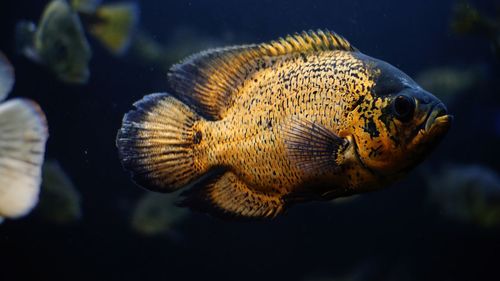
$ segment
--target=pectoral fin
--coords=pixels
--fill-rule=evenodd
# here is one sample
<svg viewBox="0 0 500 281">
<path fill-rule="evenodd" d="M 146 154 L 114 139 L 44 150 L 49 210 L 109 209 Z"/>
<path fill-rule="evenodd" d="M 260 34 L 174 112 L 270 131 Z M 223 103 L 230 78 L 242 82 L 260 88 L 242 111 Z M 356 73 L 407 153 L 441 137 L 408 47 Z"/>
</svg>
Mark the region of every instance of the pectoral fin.
<svg viewBox="0 0 500 281">
<path fill-rule="evenodd" d="M 289 156 L 293 163 L 302 169 L 313 172 L 320 172 L 338 169 L 343 161 L 343 153 L 350 143 L 347 140 L 338 136 L 320 124 L 307 120 L 301 120 L 292 118 L 283 125 L 284 142 Z"/>
</svg>

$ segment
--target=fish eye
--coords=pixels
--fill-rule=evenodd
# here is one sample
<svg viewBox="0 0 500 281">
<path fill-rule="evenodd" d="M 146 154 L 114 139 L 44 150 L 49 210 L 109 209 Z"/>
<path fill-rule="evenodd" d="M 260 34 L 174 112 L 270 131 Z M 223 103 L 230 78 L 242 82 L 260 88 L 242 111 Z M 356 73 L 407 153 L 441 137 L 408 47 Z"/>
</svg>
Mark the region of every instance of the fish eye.
<svg viewBox="0 0 500 281">
<path fill-rule="evenodd" d="M 398 95 L 394 100 L 392 104 L 392 107 L 395 117 L 401 121 L 406 122 L 410 120 L 413 116 L 415 108 L 415 103 L 413 99 L 405 95 Z"/>
</svg>

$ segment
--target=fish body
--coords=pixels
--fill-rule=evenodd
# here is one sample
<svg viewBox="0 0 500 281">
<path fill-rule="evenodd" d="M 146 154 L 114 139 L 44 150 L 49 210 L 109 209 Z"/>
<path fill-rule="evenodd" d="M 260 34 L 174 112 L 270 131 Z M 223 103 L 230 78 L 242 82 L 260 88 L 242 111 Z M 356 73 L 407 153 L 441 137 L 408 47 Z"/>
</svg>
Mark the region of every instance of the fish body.
<svg viewBox="0 0 500 281">
<path fill-rule="evenodd" d="M 52 71 L 60 80 L 70 83 L 85 83 L 89 80 L 90 73 L 88 65 L 92 55 L 90 46 L 85 36 L 82 24 L 78 15 L 70 6 L 66 1 L 58 0 L 53 0 L 47 5 L 37 26 L 33 23 L 22 21 L 17 25 L 17 38 L 21 52 L 26 56 L 34 61 L 44 65 Z"/>
<path fill-rule="evenodd" d="M 306 32 L 268 43 L 224 48 L 198 54 L 173 67 L 169 74 L 169 81 L 177 99 L 168 94 L 149 95 L 135 104 L 137 109 L 127 114 L 117 138 L 117 144 L 124 167 L 132 172 L 135 181 L 145 187 L 156 191 L 169 192 L 187 185 L 197 185 L 184 193 L 184 205 L 212 213 L 246 217 L 274 217 L 292 204 L 303 201 L 330 199 L 378 189 L 397 179 L 422 160 L 449 128 L 451 118 L 439 100 L 419 87 L 412 79 L 393 66 L 363 54 L 334 32 Z"/>
<path fill-rule="evenodd" d="M 110 52 L 114 55 L 122 55 L 128 50 L 139 19 L 139 9 L 137 4 L 132 2 L 121 2 L 117 3 L 112 3 L 99 6 L 93 13 L 82 13 L 82 17 L 88 24 L 88 31 Z"/>
<path fill-rule="evenodd" d="M 128 48 L 133 32 L 138 21 L 138 6 L 133 3 L 115 3 L 100 5 L 100 1 L 86 0 L 69 2 L 62 0 L 52 0 L 45 8 L 37 27 L 34 23 L 27 21 L 22 21 L 17 24 L 16 31 L 16 37 L 18 48 L 26 57 L 47 67 L 62 81 L 68 83 L 85 84 L 90 77 L 89 62 L 92 56 L 92 51 L 89 43 L 85 35 L 85 29 L 107 48 L 112 54 L 119 55 L 124 53 Z"/>
</svg>

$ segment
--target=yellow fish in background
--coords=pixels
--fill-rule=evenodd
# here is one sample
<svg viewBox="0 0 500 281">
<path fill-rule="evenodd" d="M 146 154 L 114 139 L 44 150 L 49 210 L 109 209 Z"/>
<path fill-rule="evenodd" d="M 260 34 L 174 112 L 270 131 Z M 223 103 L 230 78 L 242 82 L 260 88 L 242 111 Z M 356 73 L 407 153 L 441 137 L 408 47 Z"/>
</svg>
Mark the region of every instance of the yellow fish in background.
<svg viewBox="0 0 500 281">
<path fill-rule="evenodd" d="M 174 96 L 164 93 L 148 95 L 134 104 L 136 108 L 126 114 L 117 136 L 117 145 L 123 166 L 132 173 L 134 181 L 148 189 L 161 192 L 171 192 L 187 186 L 195 186 L 182 194 L 185 198 L 182 204 L 217 215 L 260 218 L 277 216 L 294 203 L 313 200 L 325 200 L 380 189 L 402 176 L 422 160 L 436 145 L 449 129 L 452 119 L 442 102 L 420 87 L 409 76 L 387 63 L 364 55 L 338 34 L 326 31 L 310 31 L 262 44 L 237 46 L 207 51 L 190 57 L 183 62 L 172 67 L 168 77 Z"/>
<path fill-rule="evenodd" d="M 37 104 L 30 100 L 18 98 L 3 102 L 13 87 L 15 79 L 13 67 L 0 51 L 0 222 L 5 218 L 19 218 L 29 213 L 38 202 L 41 178 L 41 167 L 43 162 L 48 132 L 45 116 Z"/>
<path fill-rule="evenodd" d="M 139 20 L 139 6 L 134 2 L 118 2 L 101 5 L 102 0 L 72 0 L 71 3 L 73 9 L 79 12 L 83 22 L 87 23 L 89 33 L 93 35 L 108 51 L 115 55 L 122 55 L 128 50 L 133 36 Z"/>
<path fill-rule="evenodd" d="M 62 0 L 53 0 L 46 7 L 39 22 L 38 28 L 34 23 L 27 21 L 20 21 L 16 28 L 16 38 L 19 51 L 30 59 L 46 66 L 62 81 L 69 83 L 85 84 L 90 76 L 89 64 L 92 54 L 91 49 L 84 32 L 84 28 L 81 22 L 80 16 L 82 17 L 89 32 L 113 54 L 120 55 L 126 51 L 129 45 L 131 37 L 138 20 L 138 8 L 136 4 L 130 3 L 114 3 L 106 5 L 99 5 L 100 1 L 72 1 L 73 6 Z"/>
<path fill-rule="evenodd" d="M 139 15 L 139 10 L 137 4 L 133 3 L 113 3 L 105 5 L 99 6 L 93 14 L 81 14 L 84 21 L 89 22 L 88 31 L 114 55 L 122 55 L 127 51 L 130 45 L 132 36 L 138 23 Z"/>
</svg>

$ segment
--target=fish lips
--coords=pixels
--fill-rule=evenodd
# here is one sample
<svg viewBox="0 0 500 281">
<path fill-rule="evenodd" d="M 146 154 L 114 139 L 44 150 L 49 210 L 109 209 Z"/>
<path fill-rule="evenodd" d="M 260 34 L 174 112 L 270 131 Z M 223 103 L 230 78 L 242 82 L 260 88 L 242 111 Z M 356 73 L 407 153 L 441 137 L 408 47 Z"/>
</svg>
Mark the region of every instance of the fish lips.
<svg viewBox="0 0 500 281">
<path fill-rule="evenodd" d="M 421 128 L 425 133 L 430 134 L 436 132 L 446 132 L 450 128 L 454 118 L 452 115 L 447 114 L 447 110 L 443 103 L 434 104 Z"/>
</svg>

